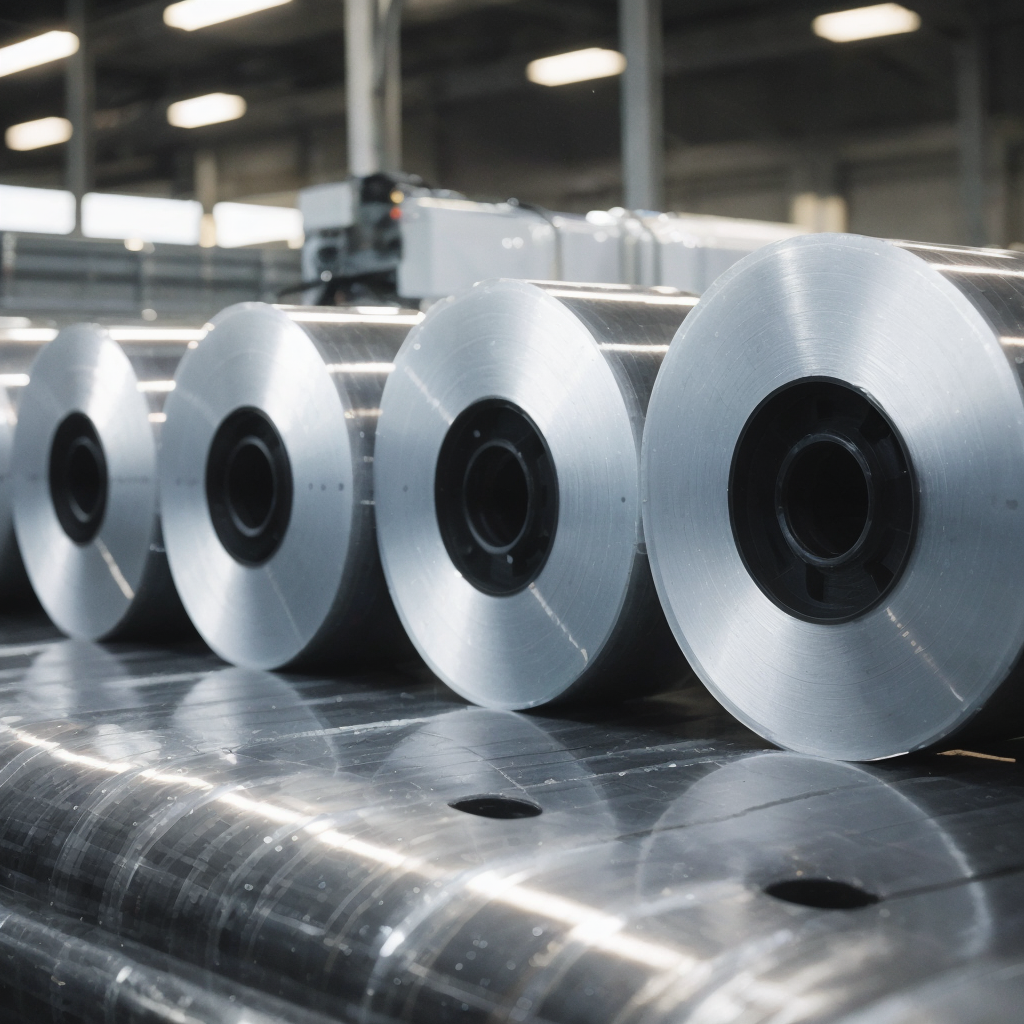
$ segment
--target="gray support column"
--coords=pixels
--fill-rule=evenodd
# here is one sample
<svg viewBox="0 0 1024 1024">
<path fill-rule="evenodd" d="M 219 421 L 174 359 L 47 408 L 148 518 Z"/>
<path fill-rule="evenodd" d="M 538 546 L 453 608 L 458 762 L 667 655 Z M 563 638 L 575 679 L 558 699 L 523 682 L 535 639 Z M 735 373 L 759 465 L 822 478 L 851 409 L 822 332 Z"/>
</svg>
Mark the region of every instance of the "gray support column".
<svg viewBox="0 0 1024 1024">
<path fill-rule="evenodd" d="M 202 204 L 203 212 L 200 233 L 200 245 L 204 247 L 212 247 L 216 245 L 216 229 L 213 217 L 213 209 L 219 199 L 218 172 L 216 153 L 209 150 L 199 150 L 194 155 L 193 171 L 194 197 Z"/>
<path fill-rule="evenodd" d="M 80 43 L 78 51 L 66 60 L 65 79 L 67 116 L 72 125 L 73 134 L 67 145 L 66 155 L 67 163 L 66 169 L 67 187 L 76 197 L 76 234 L 81 235 L 81 199 L 94 185 L 94 69 L 87 23 L 90 0 L 67 0 L 66 12 L 70 30 L 78 36 Z"/>
<path fill-rule="evenodd" d="M 382 166 L 385 171 L 398 172 L 402 169 L 402 87 L 401 64 L 401 20 L 403 0 L 381 0 L 380 37 L 381 114 L 382 118 Z"/>
<path fill-rule="evenodd" d="M 620 43 L 627 62 L 621 85 L 622 151 L 624 206 L 629 209 L 660 210 L 663 205 L 663 161 L 662 44 L 661 0 L 619 0 Z"/>
<path fill-rule="evenodd" d="M 357 176 L 369 175 L 381 169 L 380 125 L 375 97 L 376 89 L 375 58 L 377 35 L 377 0 L 345 0 L 345 37 L 348 158 L 350 174 Z"/>
<path fill-rule="evenodd" d="M 986 115 L 984 43 L 981 34 L 976 31 L 956 44 L 957 100 L 961 195 L 966 244 L 983 245 L 989 242 L 986 220 Z"/>
</svg>

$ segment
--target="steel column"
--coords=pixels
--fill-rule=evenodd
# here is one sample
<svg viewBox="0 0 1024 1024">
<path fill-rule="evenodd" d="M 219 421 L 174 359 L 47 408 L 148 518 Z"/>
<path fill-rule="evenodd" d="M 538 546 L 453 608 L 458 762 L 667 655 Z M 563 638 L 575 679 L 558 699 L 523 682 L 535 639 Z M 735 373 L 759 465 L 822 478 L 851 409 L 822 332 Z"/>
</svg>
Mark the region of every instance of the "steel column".
<svg viewBox="0 0 1024 1024">
<path fill-rule="evenodd" d="M 67 187 L 76 197 L 76 234 L 81 234 L 81 198 L 93 187 L 94 165 L 94 70 L 88 28 L 89 0 L 67 0 L 66 14 L 69 27 L 79 38 L 79 50 L 66 60 L 65 70 L 66 107 L 73 134 L 67 145 L 66 158 Z"/>
<path fill-rule="evenodd" d="M 619 0 L 620 44 L 627 60 L 621 91 L 622 153 L 624 205 L 630 209 L 660 209 L 663 205 L 663 129 L 662 86 L 663 72 L 661 0 Z"/>
<path fill-rule="evenodd" d="M 965 233 L 964 242 L 973 245 L 984 245 L 989 241 L 986 220 L 986 113 L 983 41 L 980 33 L 976 31 L 956 44 L 957 123 L 959 143 L 961 196 Z"/>
</svg>

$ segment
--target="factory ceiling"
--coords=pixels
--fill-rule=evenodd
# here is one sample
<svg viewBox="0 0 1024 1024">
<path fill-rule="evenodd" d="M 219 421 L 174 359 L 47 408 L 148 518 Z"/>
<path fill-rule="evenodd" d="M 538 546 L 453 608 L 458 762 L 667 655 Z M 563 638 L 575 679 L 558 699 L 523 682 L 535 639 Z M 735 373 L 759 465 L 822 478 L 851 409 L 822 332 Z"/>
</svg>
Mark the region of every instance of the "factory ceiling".
<svg viewBox="0 0 1024 1024">
<path fill-rule="evenodd" d="M 721 145 L 784 147 L 828 156 L 861 136 L 920 132 L 954 122 L 957 111 L 955 50 L 974 40 L 985 63 L 988 111 L 1011 126 L 1024 116 L 1024 3 L 1019 0 L 924 0 L 911 4 L 923 17 L 920 32 L 840 46 L 816 37 L 810 29 L 813 16 L 843 4 L 796 0 L 664 0 L 666 142 L 670 161 L 694 147 Z M 291 174 L 296 183 L 343 173 L 344 151 L 317 163 L 316 140 L 330 139 L 344 147 L 343 0 L 294 0 L 279 7 L 190 33 L 163 24 L 164 3 L 93 0 L 89 16 L 96 67 L 96 186 L 102 189 L 190 194 L 195 152 L 293 139 L 309 163 Z M 549 89 L 526 81 L 524 66 L 533 58 L 587 46 L 616 46 L 617 7 L 614 0 L 406 0 L 402 41 L 407 165 L 442 186 L 459 187 L 468 180 L 464 167 L 475 161 L 490 167 L 476 191 L 530 196 L 530 178 L 519 172 L 533 161 L 609 174 L 619 147 L 618 85 L 614 78 Z M 0 78 L 1 126 L 62 113 L 65 106 L 62 61 Z M 245 118 L 193 130 L 170 127 L 165 116 L 169 102 L 210 92 L 240 93 L 249 105 Z M 66 24 L 60 0 L 5 0 L 0 18 L 0 46 Z M 63 146 L 24 152 L 0 151 L 0 182 L 60 184 Z M 501 167 L 520 168 L 502 178 Z"/>
</svg>

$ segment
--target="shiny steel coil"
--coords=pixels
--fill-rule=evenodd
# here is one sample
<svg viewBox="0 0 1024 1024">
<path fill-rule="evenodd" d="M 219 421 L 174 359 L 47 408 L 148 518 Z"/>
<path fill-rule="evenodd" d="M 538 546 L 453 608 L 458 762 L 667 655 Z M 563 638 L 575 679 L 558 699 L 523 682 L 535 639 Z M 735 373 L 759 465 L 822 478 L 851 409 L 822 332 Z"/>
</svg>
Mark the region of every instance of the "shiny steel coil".
<svg viewBox="0 0 1024 1024">
<path fill-rule="evenodd" d="M 717 280 L 673 342 L 652 397 L 644 442 L 645 527 L 658 589 L 676 637 L 696 672 L 730 711 L 770 741 L 799 751 L 851 760 L 883 758 L 943 743 L 953 734 L 1020 733 L 1024 629 L 1024 257 L 1017 253 L 833 235 L 809 235 L 758 250 Z"/>
<path fill-rule="evenodd" d="M 403 624 L 429 666 L 458 693 L 484 706 L 519 710 L 582 693 L 635 694 L 680 678 L 687 671 L 664 620 L 650 577 L 640 515 L 639 449 L 648 398 L 670 338 L 696 300 L 673 290 L 501 281 L 479 284 L 458 298 L 434 305 L 403 346 L 382 398 L 375 470 L 379 537 L 385 573 Z"/>
<path fill-rule="evenodd" d="M 169 575 L 159 522 L 156 465 L 165 402 L 181 355 L 203 334 L 203 328 L 120 328 L 80 323 L 64 329 L 38 354 L 21 397 L 13 451 L 14 516 L 18 542 L 33 589 L 55 625 L 73 637 L 91 640 L 180 634 L 189 627 Z"/>
<path fill-rule="evenodd" d="M 29 369 L 43 344 L 52 337 L 51 332 L 36 328 L 0 327 L 0 606 L 14 610 L 30 596 L 30 585 L 18 547 L 13 519 L 14 486 L 11 464 L 20 397 L 29 380 Z"/>
<path fill-rule="evenodd" d="M 249 668 L 343 664 L 397 659 L 409 649 L 383 583 L 375 537 L 372 465 L 380 396 L 400 345 L 422 314 L 394 309 L 318 309 L 247 303 L 230 307 L 215 317 L 206 339 L 182 362 L 169 403 L 161 466 L 164 530 L 173 577 L 193 623 L 215 652 L 227 660 Z"/>
</svg>

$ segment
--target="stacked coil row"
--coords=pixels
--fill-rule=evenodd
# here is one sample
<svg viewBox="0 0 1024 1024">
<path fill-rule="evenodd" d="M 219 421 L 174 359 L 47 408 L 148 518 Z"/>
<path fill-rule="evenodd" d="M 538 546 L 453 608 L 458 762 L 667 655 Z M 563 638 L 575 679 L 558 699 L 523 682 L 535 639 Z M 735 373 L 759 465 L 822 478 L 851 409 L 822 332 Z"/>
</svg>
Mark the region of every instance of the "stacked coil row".
<svg viewBox="0 0 1024 1024">
<path fill-rule="evenodd" d="M 818 234 L 768 245 L 725 272 L 701 299 L 668 289 L 494 281 L 419 311 L 235 305 L 214 318 L 201 341 L 135 349 L 94 324 L 68 328 L 34 358 L 28 384 L 3 414 L 18 430 L 0 434 L 0 563 L 9 588 L 19 577 L 9 510 L 30 580 L 55 623 L 73 636 L 95 639 L 180 634 L 188 619 L 217 654 L 247 668 L 336 669 L 422 658 L 437 676 L 476 704 L 507 709 L 635 696 L 699 678 L 730 711 L 769 740 L 796 750 L 856 761 L 935 746 L 955 734 L 1017 734 L 1024 686 L 1024 257 L 1014 253 Z"/>
</svg>

